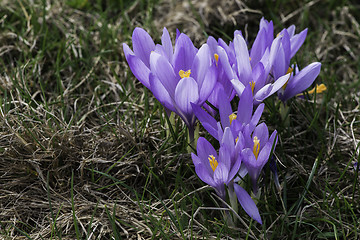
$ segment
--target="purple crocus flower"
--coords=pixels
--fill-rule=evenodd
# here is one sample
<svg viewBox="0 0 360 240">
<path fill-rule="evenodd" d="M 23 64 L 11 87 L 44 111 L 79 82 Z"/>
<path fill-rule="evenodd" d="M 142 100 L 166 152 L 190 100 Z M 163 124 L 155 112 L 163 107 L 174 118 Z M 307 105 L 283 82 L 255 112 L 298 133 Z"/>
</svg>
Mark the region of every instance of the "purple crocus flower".
<svg viewBox="0 0 360 240">
<path fill-rule="evenodd" d="M 226 200 L 226 185 L 230 185 L 229 191 L 235 191 L 237 197 L 241 205 L 246 212 L 250 216 L 258 222 L 262 224 L 260 215 L 255 203 L 247 192 L 241 187 L 233 182 L 233 180 L 240 167 L 241 161 L 240 154 L 232 154 L 238 149 L 237 145 L 241 145 L 240 141 L 235 142 L 230 129 L 225 127 L 223 138 L 220 143 L 219 155 L 210 143 L 205 138 L 199 137 L 197 144 L 197 155 L 193 153 L 191 154 L 193 162 L 195 166 L 195 170 L 200 179 L 215 189 L 217 193 L 222 199 Z"/>
<path fill-rule="evenodd" d="M 200 179 L 214 188 L 219 196 L 225 200 L 226 196 L 225 187 L 235 176 L 239 169 L 241 163 L 241 159 L 239 154 L 234 158 L 236 159 L 231 159 L 232 152 L 235 151 L 235 142 L 233 138 L 231 139 L 232 135 L 230 129 L 226 129 L 226 134 L 222 140 L 222 143 L 218 154 L 211 144 L 204 138 L 202 137 L 199 138 L 197 144 L 197 156 L 193 152 L 191 155 L 195 166 L 195 170 Z"/>
<path fill-rule="evenodd" d="M 219 58 L 225 71 L 232 83 L 235 90 L 240 97 L 246 86 L 250 85 L 253 93 L 253 101 L 256 105 L 261 103 L 265 99 L 277 91 L 286 83 L 289 78 L 288 74 L 280 77 L 272 83 L 267 81 L 271 69 L 277 53 L 282 36 L 278 36 L 272 43 L 271 47 L 266 49 L 260 61 L 253 67 L 252 67 L 248 49 L 245 39 L 240 34 L 236 34 L 234 40 L 234 50 L 236 61 L 232 66 L 225 50 L 218 46 Z"/>
<path fill-rule="evenodd" d="M 298 34 L 295 34 L 295 26 L 293 25 L 288 28 L 281 31 L 273 42 L 274 44 L 278 38 L 278 40 L 272 56 L 277 56 L 274 58 L 269 55 L 269 60 L 268 69 L 272 69 L 270 72 L 274 79 L 278 79 L 287 74 L 291 74 L 291 75 L 283 86 L 278 89 L 278 95 L 281 100 L 285 101 L 307 89 L 314 81 L 320 72 L 321 64 L 318 62 L 312 63 L 299 72 L 297 65 L 295 68 L 295 76 L 293 73 L 294 66 L 290 66 L 291 59 L 303 44 L 307 34 L 307 28 Z M 261 54 L 263 55 L 262 60 L 266 54 L 266 48 L 269 44 L 269 33 L 265 31 L 266 27 L 270 28 L 268 23 L 262 28 L 260 28 L 258 35 L 254 43 L 250 56 L 256 60 L 260 58 Z M 267 82 L 271 81 L 271 78 L 267 78 Z M 252 63 L 254 67 L 253 59 L 251 59 Z"/>
<path fill-rule="evenodd" d="M 258 187 L 257 184 L 257 180 L 264 166 L 267 162 L 269 158 L 273 144 L 274 146 L 274 150 L 277 143 L 277 133 L 276 129 L 269 138 L 269 134 L 268 129 L 265 123 L 260 123 L 254 130 L 252 134 L 249 130 L 245 130 L 244 132 L 245 145 L 246 147 L 242 150 L 241 154 L 243 158 L 243 162 L 246 167 L 252 183 L 253 187 L 253 191 L 256 195 Z"/>
<path fill-rule="evenodd" d="M 211 57 L 209 48 L 206 43 L 198 50 L 193 44 L 189 37 L 182 33 L 177 35 L 174 50 L 168 31 L 164 28 L 161 40 L 162 45 L 155 45 L 150 36 L 142 29 L 135 28 L 133 35 L 133 43 L 134 53 L 125 43 L 123 46 L 126 58 L 133 73 L 154 95 L 165 108 L 176 113 L 183 119 L 189 130 L 190 139 L 192 142 L 195 120 L 195 116 L 192 110 L 191 103 L 197 104 L 201 106 L 207 99 L 213 90 L 216 82 L 217 71 L 215 61 Z"/>
<path fill-rule="evenodd" d="M 207 41 L 207 45 L 209 46 L 211 54 L 216 62 L 217 70 L 217 81 L 213 91 L 209 97 L 208 100 L 211 104 L 217 108 L 218 108 L 219 96 L 219 91 L 221 87 L 225 91 L 225 95 L 228 100 L 231 101 L 234 97 L 236 93 L 232 85 L 230 80 L 224 70 L 220 61 L 219 60 L 219 56 L 217 52 L 217 47 L 221 45 L 226 46 L 227 46 L 225 42 L 221 39 L 220 38 L 217 42 L 214 37 L 210 36 L 209 37 Z M 216 115 L 216 111 L 211 107 L 206 104 L 203 104 L 207 111 L 209 111 L 212 115 Z"/>
<path fill-rule="evenodd" d="M 292 73 L 289 79 L 285 85 L 282 88 L 278 90 L 278 98 L 284 102 L 302 92 L 306 90 L 315 80 L 318 75 L 319 75 L 321 67 L 321 63 L 317 62 L 315 62 L 310 64 L 300 71 L 296 65 L 295 70 L 295 75 Z"/>
<path fill-rule="evenodd" d="M 263 17 L 260 21 L 260 25 L 258 33 L 251 48 L 250 53 L 250 62 L 252 67 L 259 63 L 263 56 L 266 50 L 266 49 L 270 48 L 272 43 L 274 39 L 274 30 L 273 23 L 272 21 L 268 21 Z"/>
<path fill-rule="evenodd" d="M 132 36 L 133 46 L 133 52 L 126 43 L 123 43 L 123 48 L 125 56 L 131 70 L 137 79 L 146 87 L 151 90 L 149 81 L 150 69 L 150 53 L 155 50 L 155 44 L 150 35 L 143 29 L 138 27 L 134 29 Z"/>
<path fill-rule="evenodd" d="M 222 139 L 223 131 L 226 127 L 230 128 L 234 137 L 237 138 L 240 132 L 247 126 L 248 131 L 252 132 L 255 128 L 259 121 L 263 111 L 264 107 L 263 103 L 258 106 L 254 112 L 253 99 L 251 88 L 251 86 L 247 86 L 244 90 L 240 98 L 238 105 L 237 112 L 233 112 L 230 102 L 226 97 L 225 91 L 221 87 L 219 90 L 219 106 L 220 122 L 218 122 L 209 114 L 203 109 L 197 105 L 193 105 L 193 109 L 195 114 L 204 127 L 212 136 L 218 140 Z"/>
</svg>

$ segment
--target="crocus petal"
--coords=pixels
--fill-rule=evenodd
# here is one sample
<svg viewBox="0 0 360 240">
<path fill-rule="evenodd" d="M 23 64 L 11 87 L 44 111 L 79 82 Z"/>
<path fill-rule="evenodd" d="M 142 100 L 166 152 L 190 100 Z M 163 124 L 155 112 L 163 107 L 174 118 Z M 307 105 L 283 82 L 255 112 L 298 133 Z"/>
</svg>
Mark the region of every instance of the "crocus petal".
<svg viewBox="0 0 360 240">
<path fill-rule="evenodd" d="M 215 38 L 211 36 L 209 36 L 207 40 L 207 45 L 209 46 L 210 50 L 211 53 L 213 54 L 217 53 L 217 48 L 218 44 Z"/>
<path fill-rule="evenodd" d="M 217 185 L 213 178 L 213 174 L 212 173 L 211 175 L 212 169 L 210 173 L 205 167 L 204 164 L 199 164 L 195 165 L 195 171 L 199 178 L 204 182 L 213 187 L 216 187 Z"/>
<path fill-rule="evenodd" d="M 260 103 L 265 99 L 270 96 L 270 93 L 273 87 L 272 84 L 268 83 L 270 84 L 268 84 L 263 87 L 258 91 L 255 93 L 254 98 L 254 104 L 256 104 L 256 105 Z"/>
<path fill-rule="evenodd" d="M 197 142 L 197 154 L 202 162 L 206 165 L 205 163 L 209 163 L 208 156 L 213 155 L 217 160 L 218 156 L 217 153 L 213 146 L 204 138 L 200 136 Z M 211 169 L 209 164 L 209 169 Z"/>
<path fill-rule="evenodd" d="M 231 82 L 234 88 L 234 89 L 238 95 L 239 96 L 241 96 L 243 91 L 244 91 L 245 87 L 244 84 L 242 84 L 239 80 L 235 79 L 232 79 Z"/>
<path fill-rule="evenodd" d="M 187 118 L 193 113 L 191 103 L 197 103 L 199 99 L 199 93 L 198 86 L 196 82 L 193 78 L 189 77 L 186 77 L 181 79 L 176 87 L 175 92 L 175 101 L 180 110 L 184 113 Z"/>
<path fill-rule="evenodd" d="M 240 204 L 248 215 L 259 223 L 262 224 L 261 215 L 260 217 L 259 211 L 255 203 L 247 192 L 247 191 L 237 184 L 234 184 L 234 189 L 237 196 L 238 200 Z"/>
<path fill-rule="evenodd" d="M 282 99 L 284 101 L 307 89 L 314 81 L 319 74 L 320 72 L 321 67 L 321 63 L 318 62 L 312 63 L 303 69 L 290 80 L 284 92 L 284 95 Z"/>
<path fill-rule="evenodd" d="M 188 36 L 182 33 L 181 33 L 177 40 L 175 45 L 175 49 L 173 59 L 173 65 L 176 73 L 177 73 L 181 70 L 186 71 L 190 70 L 192 66 L 194 58 L 197 52 L 197 50 Z"/>
<path fill-rule="evenodd" d="M 224 71 L 229 79 L 234 79 L 235 77 L 235 75 L 229 61 L 228 55 L 224 49 L 218 45 L 217 50 L 219 57 L 219 61 L 220 61 Z"/>
<path fill-rule="evenodd" d="M 269 136 L 268 128 L 267 127 L 265 123 L 261 123 L 257 126 L 256 127 L 252 136 L 253 136 L 253 139 L 256 136 L 260 142 L 260 147 L 263 147 L 268 140 Z"/>
<path fill-rule="evenodd" d="M 307 30 L 309 29 L 306 29 L 304 30 L 298 34 L 297 34 L 292 37 L 291 38 L 291 53 L 290 57 L 292 58 L 296 53 L 297 52 L 304 42 L 307 35 Z"/>
<path fill-rule="evenodd" d="M 227 151 L 231 153 L 234 152 L 235 148 L 235 144 L 234 137 L 230 128 L 228 127 L 227 126 L 224 130 L 223 136 L 221 140 L 221 145 L 227 146 L 226 147 Z M 229 169 L 230 167 L 230 162 L 228 167 Z"/>
<path fill-rule="evenodd" d="M 274 59 L 273 70 L 273 72 L 272 70 L 275 79 L 279 78 L 279 77 L 284 75 L 286 72 L 286 67 L 288 67 L 288 65 L 286 65 L 285 59 L 285 55 L 284 48 L 281 46 L 280 46 L 276 55 L 278 56 Z"/>
<path fill-rule="evenodd" d="M 259 172 L 261 171 L 263 167 L 267 162 L 269 158 L 271 151 L 272 147 L 272 143 L 268 142 L 267 142 L 264 147 L 260 150 L 257 161 L 258 161 L 259 166 L 258 168 Z"/>
<path fill-rule="evenodd" d="M 249 84 L 248 86 L 246 86 L 240 98 L 240 100 L 238 106 L 238 113 L 237 118 L 236 120 L 246 124 L 249 123 L 252 115 L 253 107 L 253 96 L 252 92 L 251 87 Z"/>
<path fill-rule="evenodd" d="M 287 69 L 290 64 L 291 46 L 290 41 L 290 37 L 286 29 L 285 28 L 282 32 L 283 37 L 281 43 L 281 47 L 282 47 L 285 54 L 285 60 L 286 68 L 284 70 L 286 74 Z"/>
<path fill-rule="evenodd" d="M 238 35 L 242 37 L 243 37 L 242 32 L 241 30 L 235 30 L 234 33 L 234 37 L 235 39 L 236 35 Z"/>
<path fill-rule="evenodd" d="M 171 62 L 171 61 L 173 57 L 173 48 L 171 40 L 169 33 L 165 27 L 164 26 L 163 33 L 161 39 L 162 45 L 163 47 L 169 62 Z"/>
<path fill-rule="evenodd" d="M 254 113 L 249 124 L 250 130 L 253 131 L 253 130 L 258 123 L 261 117 L 265 105 L 262 102 L 257 108 Z"/>
<path fill-rule="evenodd" d="M 149 78 L 150 70 L 144 63 L 140 58 L 130 53 L 132 53 L 132 52 L 128 46 L 129 45 L 123 44 L 123 47 L 126 59 L 132 72 L 134 75 L 143 85 L 149 89 L 150 89 Z"/>
<path fill-rule="evenodd" d="M 285 84 L 289 79 L 291 74 L 289 73 L 287 74 L 282 76 L 276 80 L 275 81 L 272 86 L 272 89 L 270 93 L 269 92 L 269 96 L 276 92 L 285 85 Z"/>
<path fill-rule="evenodd" d="M 248 171 L 245 165 L 246 164 L 242 164 L 241 163 L 240 168 L 238 172 L 238 176 L 239 174 L 240 178 L 237 177 L 235 181 L 240 181 L 242 177 L 243 179 L 248 173 Z"/>
<path fill-rule="evenodd" d="M 223 129 L 230 126 L 230 121 L 229 116 L 233 113 L 229 99 L 225 95 L 224 89 L 222 88 L 220 88 L 218 94 L 219 98 L 218 99 L 219 111 L 221 123 Z"/>
<path fill-rule="evenodd" d="M 290 37 L 293 37 L 295 33 L 295 27 L 296 29 L 295 25 L 292 25 L 288 27 L 287 30 Z"/>
<path fill-rule="evenodd" d="M 191 153 L 192 161 L 193 159 L 194 166 L 196 166 L 200 164 L 202 164 L 202 162 L 198 156 L 194 153 Z"/>
<path fill-rule="evenodd" d="M 231 168 L 230 173 L 229 171 L 228 182 L 230 182 L 232 180 L 239 171 L 241 164 L 242 160 L 241 162 L 241 156 L 238 154 L 236 157 L 235 161 L 232 167 Z"/>
<path fill-rule="evenodd" d="M 162 84 L 168 92 L 171 98 L 174 98 L 175 89 L 177 85 L 177 79 L 178 79 L 171 65 L 167 59 L 163 56 L 155 52 L 152 52 L 150 56 L 150 62 L 151 70 L 161 82 Z"/>
<path fill-rule="evenodd" d="M 175 111 L 175 109 L 173 105 L 173 101 L 170 96 L 169 94 L 163 85 L 160 81 L 155 75 L 151 73 L 149 79 L 150 84 L 150 88 L 153 94 L 163 106 L 169 110 L 174 111 Z"/>
<path fill-rule="evenodd" d="M 217 123 L 215 119 L 198 105 L 192 103 L 192 108 L 194 113 L 199 120 L 203 126 L 214 138 L 218 139 L 217 127 Z"/>
<path fill-rule="evenodd" d="M 221 163 L 225 165 L 228 170 L 232 169 L 231 168 L 231 152 L 232 152 L 228 146 L 224 144 L 223 143 L 219 150 L 219 159 Z M 224 183 L 227 183 L 227 179 L 226 179 Z M 231 140 L 234 141 L 234 139 Z"/>
<path fill-rule="evenodd" d="M 221 126 L 221 123 L 219 122 L 217 122 L 218 130 L 218 135 L 217 139 L 219 139 L 219 141 L 222 139 L 223 135 L 223 130 Z"/>
<path fill-rule="evenodd" d="M 137 27 L 136 27 L 133 32 L 132 37 L 133 48 L 135 55 L 139 57 L 145 64 L 148 67 L 150 67 L 149 61 L 150 59 L 150 54 L 155 48 L 155 44 L 151 37 L 144 29 Z"/>
<path fill-rule="evenodd" d="M 272 144 L 273 146 L 274 144 L 274 150 L 275 148 L 275 147 L 277 144 L 278 139 L 277 132 L 275 129 L 274 131 L 271 135 L 268 142 Z"/>
<path fill-rule="evenodd" d="M 219 46 L 224 49 L 230 62 L 233 63 L 237 62 L 236 61 L 235 55 L 233 49 L 234 48 L 232 48 L 225 43 L 225 41 L 220 38 L 218 41 Z"/>
<path fill-rule="evenodd" d="M 243 84 L 248 83 L 251 78 L 251 67 L 250 63 L 248 50 L 247 45 L 243 37 L 239 35 L 236 35 L 234 39 L 234 46 L 237 64 L 237 68 L 239 77 L 240 80 Z"/>
<path fill-rule="evenodd" d="M 205 78 L 205 76 L 211 64 L 210 50 L 207 44 L 204 44 L 199 50 L 195 56 L 193 63 L 191 67 L 191 75 L 197 82 L 200 89 L 202 88 L 203 82 Z"/>
<path fill-rule="evenodd" d="M 263 29 L 260 29 L 258 33 L 252 46 L 250 54 L 251 62 L 251 66 L 255 66 L 260 60 L 262 56 L 265 51 L 266 47 L 266 41 L 265 37 L 266 31 L 263 27 Z"/>
<path fill-rule="evenodd" d="M 252 181 L 252 182 L 256 182 L 261 170 L 259 167 L 261 165 L 260 161 L 258 162 L 253 153 L 253 150 L 249 148 L 247 148 L 242 150 L 241 155 L 244 163 L 248 171 L 248 173 Z"/>
<path fill-rule="evenodd" d="M 125 57 L 127 58 L 128 55 L 135 55 L 135 54 L 126 43 L 121 44 L 123 45 L 123 49 Z"/>
<path fill-rule="evenodd" d="M 280 42 L 282 37 L 280 34 L 279 36 L 275 38 L 271 45 L 268 58 L 266 64 L 263 61 L 265 68 L 265 74 L 267 75 L 270 71 L 273 65 L 276 58 L 277 58 L 277 54 L 280 46 Z"/>
<path fill-rule="evenodd" d="M 266 40 L 267 46 L 271 45 L 271 44 L 273 40 L 273 34 L 274 30 L 273 26 L 273 22 L 271 20 L 270 22 L 263 18 L 260 21 L 260 29 L 264 28 L 265 30 L 266 28 L 266 34 L 265 38 Z"/>
<path fill-rule="evenodd" d="M 229 170 L 224 163 L 220 162 L 216 168 L 214 172 L 214 180 L 217 185 L 218 186 L 222 185 L 226 183 L 228 179 Z"/>
<path fill-rule="evenodd" d="M 264 66 L 261 62 L 257 62 L 259 63 L 255 65 L 252 71 L 253 76 L 253 80 L 255 83 L 254 91 L 255 93 L 265 85 L 266 79 L 269 76 L 265 75 L 265 70 Z"/>
<path fill-rule="evenodd" d="M 215 86 L 217 82 L 217 70 L 216 65 L 213 65 L 208 68 L 202 84 L 201 87 L 199 86 L 200 89 L 199 101 L 200 104 L 204 103 L 209 97 L 213 91 Z"/>
</svg>

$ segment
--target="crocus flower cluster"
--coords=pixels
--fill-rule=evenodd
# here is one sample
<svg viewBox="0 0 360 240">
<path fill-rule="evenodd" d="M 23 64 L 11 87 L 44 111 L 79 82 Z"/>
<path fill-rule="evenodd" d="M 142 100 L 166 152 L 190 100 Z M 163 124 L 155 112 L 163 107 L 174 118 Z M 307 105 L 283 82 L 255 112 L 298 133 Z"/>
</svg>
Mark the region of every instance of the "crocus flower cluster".
<svg viewBox="0 0 360 240">
<path fill-rule="evenodd" d="M 213 117 L 200 107 L 194 104 L 193 105 L 194 112 L 204 127 L 214 138 L 218 140 L 220 145 L 219 154 L 217 154 L 213 147 L 204 139 L 200 138 L 197 147 L 197 155 L 192 154 L 192 158 L 199 178 L 214 188 L 220 197 L 226 200 L 225 190 L 225 186 L 228 186 L 228 191 L 235 191 L 237 197 L 241 205 L 248 214 L 258 222 L 261 223 L 261 219 L 255 204 L 246 191 L 237 184 L 248 174 L 252 182 L 253 193 L 256 194 L 258 190 L 258 186 L 257 181 L 264 166 L 268 161 L 271 151 L 276 144 L 277 140 L 277 133 L 275 130 L 269 138 L 269 132 L 265 123 L 258 124 L 264 107 L 263 103 L 258 106 L 254 112 L 253 97 L 250 84 L 244 90 L 240 98 L 237 111 L 233 113 L 230 102 L 225 96 L 225 91 L 220 88 L 219 93 L 219 107 L 220 121 L 216 121 Z M 217 168 L 223 163 L 227 168 L 221 166 L 219 170 Z"/>
<path fill-rule="evenodd" d="M 124 42 L 123 47 L 126 59 L 132 72 L 141 83 L 150 90 L 163 106 L 168 114 L 174 112 L 182 118 L 188 128 L 191 142 L 193 140 L 196 121 L 198 119 L 206 130 L 219 142 L 219 150 L 215 149 L 208 140 L 202 137 L 198 139 L 196 153 L 191 154 L 196 172 L 200 179 L 214 188 L 217 194 L 224 200 L 235 197 L 246 212 L 255 220 L 261 224 L 261 218 L 255 203 L 248 192 L 242 187 L 243 181 L 248 174 L 253 192 L 256 196 L 259 190 L 258 181 L 262 171 L 277 143 L 278 136 L 276 130 L 270 135 L 267 125 L 263 122 L 259 123 L 264 107 L 263 101 L 276 93 L 279 99 L 284 102 L 295 96 L 300 96 L 302 92 L 312 85 L 319 73 L 322 65 L 318 62 L 312 63 L 302 69 L 291 60 L 304 42 L 307 34 L 307 29 L 295 34 L 295 25 L 284 29 L 274 37 L 274 30 L 273 23 L 262 18 L 257 36 L 251 46 L 247 42 L 240 31 L 235 31 L 233 40 L 228 44 L 220 38 L 217 40 L 211 35 L 200 48 L 196 48 L 188 36 L 177 31 L 174 45 L 168 32 L 164 27 L 160 44 L 155 44 L 149 34 L 141 28 L 135 28 L 132 37 L 132 49 Z M 236 111 L 232 111 L 231 102 L 237 93 L 239 100 Z M 322 84 L 307 93 L 326 91 L 326 86 Z M 233 203 L 235 199 L 229 199 Z"/>
</svg>

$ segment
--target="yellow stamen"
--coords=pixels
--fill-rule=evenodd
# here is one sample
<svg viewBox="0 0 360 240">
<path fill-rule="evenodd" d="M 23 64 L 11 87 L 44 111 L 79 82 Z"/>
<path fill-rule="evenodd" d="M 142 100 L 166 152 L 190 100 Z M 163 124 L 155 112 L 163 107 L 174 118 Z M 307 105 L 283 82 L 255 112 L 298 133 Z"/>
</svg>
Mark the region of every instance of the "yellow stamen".
<svg viewBox="0 0 360 240">
<path fill-rule="evenodd" d="M 313 90 L 308 91 L 308 94 L 313 94 L 314 92 L 319 93 L 321 93 L 327 90 L 327 87 L 323 84 L 319 84 L 321 85 L 315 85 L 317 86 L 312 89 Z"/>
<path fill-rule="evenodd" d="M 257 137 L 256 135 L 253 139 L 254 144 L 253 148 L 253 152 L 255 156 L 256 160 L 257 160 L 260 149 L 260 141 Z"/>
<path fill-rule="evenodd" d="M 208 159 L 211 167 L 214 172 L 217 167 L 218 165 L 218 163 L 214 156 L 213 155 L 209 155 Z"/>
<path fill-rule="evenodd" d="M 309 91 L 308 90 L 308 94 L 312 94 L 316 92 L 317 94 L 320 93 L 321 93 L 327 90 L 327 87 L 323 84 L 318 85 L 317 83 L 316 87 L 315 87 Z M 301 93 L 299 94 L 296 95 L 298 96 L 302 96 L 303 94 Z"/>
<path fill-rule="evenodd" d="M 292 73 L 293 72 L 293 68 L 289 67 L 285 75 L 289 73 Z"/>
<path fill-rule="evenodd" d="M 239 138 L 238 136 L 235 140 L 236 144 Z"/>
<path fill-rule="evenodd" d="M 248 83 L 250 84 L 252 91 L 252 93 L 254 93 L 255 83 L 256 82 L 252 81 Z"/>
<path fill-rule="evenodd" d="M 293 72 L 293 68 L 289 67 L 285 75 Z M 288 80 L 282 87 L 283 90 L 285 90 L 288 83 Z"/>
<path fill-rule="evenodd" d="M 186 72 L 182 70 L 179 71 L 179 74 L 181 78 L 188 77 L 190 76 L 191 72 L 190 68 L 189 70 L 186 71 Z"/>
<path fill-rule="evenodd" d="M 214 57 L 216 61 L 216 65 L 218 63 L 219 55 L 215 53 L 214 56 Z"/>
<path fill-rule="evenodd" d="M 230 123 L 231 125 L 232 121 L 236 119 L 237 117 L 237 115 L 233 113 L 230 115 L 229 116 Z"/>
</svg>

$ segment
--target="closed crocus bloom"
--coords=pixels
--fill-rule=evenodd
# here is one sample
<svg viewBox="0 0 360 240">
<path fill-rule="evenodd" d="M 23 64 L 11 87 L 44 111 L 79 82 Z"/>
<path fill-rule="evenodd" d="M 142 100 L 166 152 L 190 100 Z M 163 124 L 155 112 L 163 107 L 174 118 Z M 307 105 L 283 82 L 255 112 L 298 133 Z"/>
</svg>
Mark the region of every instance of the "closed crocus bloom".
<svg viewBox="0 0 360 240">
<path fill-rule="evenodd" d="M 219 56 L 217 51 L 218 49 L 219 44 L 221 43 L 226 45 L 222 39 L 220 39 L 217 41 L 211 36 L 207 39 L 207 43 L 209 47 L 211 56 L 212 56 L 216 63 L 217 73 L 217 81 L 213 91 L 209 97 L 208 100 L 211 104 L 217 108 L 218 108 L 219 96 L 219 91 L 221 87 L 225 91 L 225 95 L 228 100 L 231 101 L 234 97 L 236 93 L 232 85 L 230 80 L 225 72 L 221 63 L 219 60 Z M 204 107 L 213 115 L 215 115 L 216 111 L 211 107 L 204 103 Z"/>
<path fill-rule="evenodd" d="M 294 57 L 294 56 L 304 42 L 307 35 L 308 28 L 307 30 L 307 28 L 297 34 L 295 34 L 295 25 L 292 25 L 286 29 L 290 37 L 290 39 L 291 53 L 290 58 Z"/>
<path fill-rule="evenodd" d="M 132 72 L 139 81 L 146 87 L 151 90 L 149 82 L 150 66 L 150 53 L 155 50 L 155 44 L 150 35 L 143 29 L 138 27 L 134 29 L 132 36 L 133 52 L 126 43 L 123 43 L 123 48 L 126 59 Z"/>
<path fill-rule="evenodd" d="M 250 134 L 250 131 L 244 131 L 244 136 L 246 148 L 242 150 L 241 154 L 243 159 L 243 163 L 244 163 L 252 182 L 254 192 L 256 195 L 258 187 L 257 184 L 257 180 L 264 166 L 267 162 L 269 158 L 273 144 L 274 146 L 274 150 L 277 142 L 277 133 L 276 129 L 269 138 L 269 134 L 268 129 L 265 123 L 262 123 L 257 126 L 252 134 Z"/>
<path fill-rule="evenodd" d="M 216 67 L 215 63 L 211 58 L 209 47 L 205 43 L 198 51 L 193 45 L 190 39 L 184 34 L 180 34 L 176 41 L 174 53 L 171 60 L 165 55 L 154 50 L 150 55 L 150 88 L 157 99 L 166 107 L 178 114 L 185 122 L 189 130 L 190 138 L 193 137 L 194 126 L 196 118 L 191 106 L 191 102 L 201 106 L 207 99 L 213 90 L 216 82 Z"/>
<path fill-rule="evenodd" d="M 278 91 L 278 98 L 284 102 L 300 93 L 304 91 L 309 87 L 310 87 L 315 80 L 319 74 L 321 69 L 321 63 L 317 62 L 315 62 L 310 64 L 300 71 L 299 71 L 297 67 L 295 67 L 295 71 L 291 75 L 291 76 L 286 84 Z M 319 93 L 320 92 L 326 90 L 326 89 L 325 85 L 321 85 L 324 86 L 320 89 L 315 88 L 315 91 Z"/>
<path fill-rule="evenodd" d="M 183 119 L 189 130 L 190 139 L 193 139 L 195 116 L 192 110 L 191 103 L 202 105 L 207 99 L 213 90 L 217 79 L 217 72 L 215 61 L 211 57 L 209 48 L 206 43 L 198 50 L 193 44 L 189 37 L 184 34 L 177 31 L 175 47 L 173 48 L 170 36 L 165 27 L 163 33 L 161 40 L 161 44 L 155 44 L 147 32 L 140 28 L 135 28 L 132 38 L 134 51 L 131 50 L 128 45 L 123 44 L 124 53 L 131 70 L 137 79 L 151 91 L 168 112 L 172 111 L 176 113 Z"/>
<path fill-rule="evenodd" d="M 251 48 L 250 52 L 251 66 L 254 67 L 261 59 L 265 52 L 267 48 L 271 48 L 270 47 L 274 38 L 273 35 L 274 30 L 273 27 L 273 23 L 271 20 L 270 22 L 263 18 L 260 21 L 260 25 L 258 33 Z"/>
</svg>

